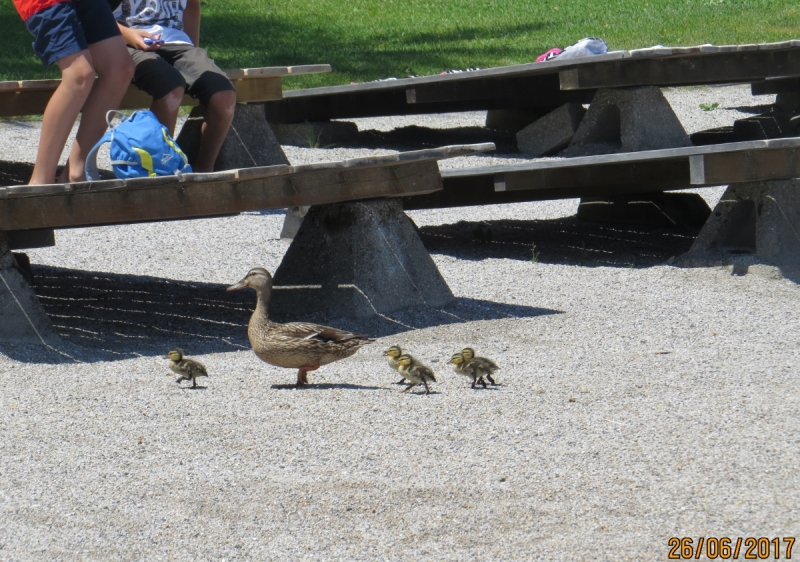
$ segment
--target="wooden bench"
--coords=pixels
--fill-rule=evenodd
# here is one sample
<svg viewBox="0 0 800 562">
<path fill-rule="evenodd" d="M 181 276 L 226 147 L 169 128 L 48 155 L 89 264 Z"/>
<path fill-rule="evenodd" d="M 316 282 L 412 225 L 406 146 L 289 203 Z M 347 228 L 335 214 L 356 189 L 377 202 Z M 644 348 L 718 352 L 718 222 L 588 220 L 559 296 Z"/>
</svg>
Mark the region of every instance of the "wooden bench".
<svg viewBox="0 0 800 562">
<path fill-rule="evenodd" d="M 779 76 L 800 75 L 800 41 L 794 40 L 775 43 L 721 46 L 706 45 L 677 48 L 652 48 L 612 52 L 602 55 L 537 63 L 531 63 L 466 72 L 290 91 L 283 98 L 265 104 L 268 122 L 285 123 L 347 118 L 502 109 L 516 110 L 553 108 L 568 102 L 589 103 L 596 89 L 650 85 L 657 86 L 679 86 L 724 83 L 747 83 Z"/>
<path fill-rule="evenodd" d="M 522 164 L 442 170 L 443 189 L 434 193 L 403 198 L 404 208 L 409 210 L 575 198 L 593 198 L 697 188 L 751 182 L 800 178 L 800 137 L 725 144 L 551 160 L 543 160 Z"/>
<path fill-rule="evenodd" d="M 329 64 L 225 70 L 236 88 L 238 103 L 251 103 L 278 100 L 282 98 L 282 77 L 332 71 Z M 61 81 L 55 80 L 0 81 L 0 116 L 4 117 L 34 115 L 42 114 L 51 96 Z M 149 107 L 152 101 L 150 96 L 136 87 L 131 85 L 121 103 L 120 109 L 137 109 Z M 191 106 L 198 104 L 197 100 L 185 95 L 182 105 Z"/>
<path fill-rule="evenodd" d="M 239 169 L 213 173 L 62 184 L 0 187 L 0 229 L 12 234 L 32 230 L 70 228 L 234 215 L 242 212 L 331 203 L 382 197 L 399 197 L 429 193 L 442 189 L 437 160 L 493 150 L 495 145 L 489 144 L 465 145 L 324 163 L 295 166 L 284 165 Z"/>
</svg>

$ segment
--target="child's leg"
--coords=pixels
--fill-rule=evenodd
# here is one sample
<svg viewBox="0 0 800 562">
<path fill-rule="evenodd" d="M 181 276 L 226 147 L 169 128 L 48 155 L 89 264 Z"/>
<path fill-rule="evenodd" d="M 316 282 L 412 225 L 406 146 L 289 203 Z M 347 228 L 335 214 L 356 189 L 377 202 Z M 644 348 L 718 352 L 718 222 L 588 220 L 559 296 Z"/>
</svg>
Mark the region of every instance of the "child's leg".
<svg viewBox="0 0 800 562">
<path fill-rule="evenodd" d="M 35 165 L 29 184 L 46 184 L 54 182 L 59 159 L 73 125 L 92 88 L 95 76 L 95 71 L 91 63 L 89 52 L 84 50 L 65 57 L 56 61 L 62 73 L 62 82 L 55 91 L 47 105 L 43 115 L 41 135 Z"/>
<path fill-rule="evenodd" d="M 171 56 L 174 65 L 186 79 L 189 94 L 199 100 L 206 109 L 204 123 L 201 130 L 201 142 L 196 160 L 192 165 L 195 172 L 212 172 L 218 155 L 232 122 L 236 103 L 236 94 L 235 89 L 225 74 L 209 57 L 205 50 L 195 47 L 171 50 L 162 54 Z"/>
<path fill-rule="evenodd" d="M 174 137 L 174 133 L 181 103 L 185 94 L 185 86 L 180 86 L 158 99 L 154 99 L 151 105 L 150 109 L 156 116 L 160 123 L 167 127 L 169 134 Z"/>
<path fill-rule="evenodd" d="M 226 90 L 215 93 L 211 98 L 206 108 L 204 122 L 201 129 L 201 142 L 193 170 L 198 173 L 213 172 L 216 160 L 231 125 L 234 113 L 236 100 L 236 91 Z"/>
<path fill-rule="evenodd" d="M 134 66 L 121 35 L 88 45 L 92 61 L 98 76 L 83 108 L 79 129 L 69 157 L 69 182 L 85 181 L 85 156 L 107 129 L 106 116 L 107 112 L 118 107 L 129 86 L 133 74 Z"/>
</svg>

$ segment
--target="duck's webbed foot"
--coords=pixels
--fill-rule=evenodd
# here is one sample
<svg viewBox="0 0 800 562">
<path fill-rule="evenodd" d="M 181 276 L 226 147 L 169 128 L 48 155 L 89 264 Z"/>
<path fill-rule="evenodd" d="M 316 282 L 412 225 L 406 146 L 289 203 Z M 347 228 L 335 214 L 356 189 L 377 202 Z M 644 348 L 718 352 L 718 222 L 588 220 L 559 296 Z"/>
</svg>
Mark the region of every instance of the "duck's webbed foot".
<svg viewBox="0 0 800 562">
<path fill-rule="evenodd" d="M 188 380 L 187 377 L 181 376 L 180 377 L 179 376 L 175 382 L 180 385 L 181 382 L 185 380 Z"/>
<path fill-rule="evenodd" d="M 412 383 L 408 385 L 402 392 L 407 392 L 416 385 L 416 383 Z"/>
<path fill-rule="evenodd" d="M 406 384 L 406 378 L 404 377 L 398 381 L 392 384 Z"/>
<path fill-rule="evenodd" d="M 426 395 L 430 394 L 430 391 L 428 385 L 426 381 L 423 381 L 423 384 L 425 388 L 425 393 Z"/>
<path fill-rule="evenodd" d="M 483 377 L 480 377 L 478 380 L 481 384 L 484 389 L 487 388 L 487 385 Z"/>
<path fill-rule="evenodd" d="M 493 385 L 497 385 L 497 384 L 490 374 L 487 374 L 486 377 L 490 382 Z"/>
</svg>

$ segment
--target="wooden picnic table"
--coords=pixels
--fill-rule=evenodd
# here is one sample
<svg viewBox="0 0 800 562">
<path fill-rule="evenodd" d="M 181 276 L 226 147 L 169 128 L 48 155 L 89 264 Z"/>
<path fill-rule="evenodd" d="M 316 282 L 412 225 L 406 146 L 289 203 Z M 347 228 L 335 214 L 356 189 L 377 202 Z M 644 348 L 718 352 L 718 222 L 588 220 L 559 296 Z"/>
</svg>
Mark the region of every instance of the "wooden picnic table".
<svg viewBox="0 0 800 562">
<path fill-rule="evenodd" d="M 394 79 L 347 85 L 287 91 L 281 99 L 265 103 L 267 121 L 281 123 L 379 116 L 436 113 L 499 109 L 521 110 L 554 108 L 568 102 L 589 103 L 597 89 L 636 86 L 680 86 L 725 83 L 749 83 L 777 76 L 800 75 L 800 40 L 775 43 L 719 46 L 707 45 L 676 48 L 662 47 L 610 52 L 602 55 L 524 64 L 439 75 Z"/>
<path fill-rule="evenodd" d="M 324 64 L 312 65 L 234 69 L 225 71 L 236 88 L 238 103 L 254 103 L 282 99 L 282 77 L 332 71 L 330 65 Z M 0 82 L 0 117 L 32 115 L 42 114 L 52 94 L 61 82 L 58 78 L 51 80 L 29 80 Z M 135 86 L 131 85 L 122 101 L 119 109 L 136 109 L 149 107 L 152 101 L 150 96 Z M 181 105 L 197 105 L 198 101 L 186 95 Z"/>
</svg>

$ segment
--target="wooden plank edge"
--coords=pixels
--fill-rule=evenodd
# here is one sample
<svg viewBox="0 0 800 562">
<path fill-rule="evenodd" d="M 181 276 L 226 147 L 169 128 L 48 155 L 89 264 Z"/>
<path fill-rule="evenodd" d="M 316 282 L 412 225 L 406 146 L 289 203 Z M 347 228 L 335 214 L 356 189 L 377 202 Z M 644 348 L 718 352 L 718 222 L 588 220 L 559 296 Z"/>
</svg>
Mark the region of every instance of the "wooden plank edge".
<svg viewBox="0 0 800 562">
<path fill-rule="evenodd" d="M 328 64 L 317 64 L 313 65 L 304 65 L 280 67 L 266 67 L 238 69 L 230 69 L 224 70 L 230 79 L 240 79 L 268 77 L 293 76 L 311 74 L 332 72 L 332 67 Z"/>
<path fill-rule="evenodd" d="M 210 173 L 177 174 L 173 176 L 166 176 L 135 178 L 125 180 L 115 179 L 65 184 L 55 184 L 8 186 L 0 188 L 0 198 L 32 197 L 117 190 L 142 189 L 149 189 L 162 187 L 168 185 L 189 185 L 201 183 L 211 184 L 216 183 L 236 183 L 242 181 L 249 181 L 288 174 L 292 172 L 291 166 L 283 165 L 275 166 L 229 170 Z"/>
<path fill-rule="evenodd" d="M 296 166 L 292 170 L 296 173 L 323 172 L 322 171 L 360 167 L 381 166 L 417 162 L 428 160 L 439 160 L 481 153 L 496 150 L 493 142 L 467 145 L 452 145 L 431 149 L 395 153 L 386 155 L 355 158 L 337 162 L 325 162 Z"/>
<path fill-rule="evenodd" d="M 266 67 L 239 69 L 228 69 L 224 70 L 229 79 L 238 80 L 254 78 L 292 76 L 332 72 L 332 67 L 328 64 Z M 0 92 L 55 90 L 61 83 L 61 79 L 45 79 L 41 80 L 0 81 Z"/>
<path fill-rule="evenodd" d="M 533 63 L 528 63 L 483 69 L 460 73 L 402 78 L 390 80 L 292 90 L 284 93 L 284 99 L 334 95 L 344 95 L 371 92 L 375 90 L 384 91 L 401 90 L 420 85 L 456 81 L 463 81 L 510 78 L 522 76 L 546 74 L 555 74 L 560 68 L 584 64 L 589 64 L 620 59 L 629 57 L 628 51 L 611 51 L 605 54 L 559 61 L 557 58 L 547 62 Z"/>
<path fill-rule="evenodd" d="M 532 171 L 547 169 L 572 168 L 588 165 L 618 164 L 627 162 L 634 163 L 653 160 L 664 160 L 688 157 L 697 154 L 732 153 L 750 150 L 762 150 L 792 148 L 800 148 L 800 137 L 788 138 L 699 146 L 625 153 L 544 160 L 534 160 L 527 164 L 497 165 L 478 168 L 467 168 L 451 170 L 442 170 L 442 175 L 450 177 L 478 175 L 492 175 L 503 172 Z"/>
</svg>

